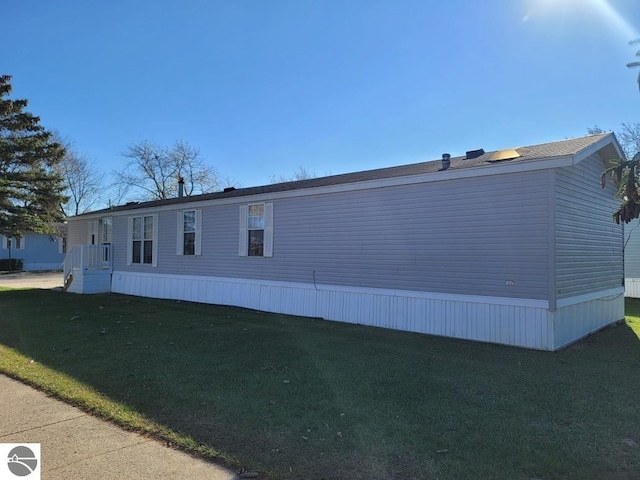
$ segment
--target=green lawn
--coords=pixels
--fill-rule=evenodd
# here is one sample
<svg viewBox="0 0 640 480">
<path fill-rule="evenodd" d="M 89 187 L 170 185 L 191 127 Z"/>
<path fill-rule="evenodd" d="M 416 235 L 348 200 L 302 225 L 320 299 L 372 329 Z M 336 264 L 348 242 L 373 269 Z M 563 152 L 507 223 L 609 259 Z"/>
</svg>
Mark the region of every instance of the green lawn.
<svg viewBox="0 0 640 480">
<path fill-rule="evenodd" d="M 612 327 L 558 353 L 539 352 L 246 310 L 114 295 L 74 295 L 50 290 L 0 290 L 0 370 L 117 422 L 153 434 L 205 456 L 221 458 L 230 466 L 258 470 L 271 479 L 638 479 L 640 475 L 640 302 L 629 301 L 627 323 Z"/>
</svg>

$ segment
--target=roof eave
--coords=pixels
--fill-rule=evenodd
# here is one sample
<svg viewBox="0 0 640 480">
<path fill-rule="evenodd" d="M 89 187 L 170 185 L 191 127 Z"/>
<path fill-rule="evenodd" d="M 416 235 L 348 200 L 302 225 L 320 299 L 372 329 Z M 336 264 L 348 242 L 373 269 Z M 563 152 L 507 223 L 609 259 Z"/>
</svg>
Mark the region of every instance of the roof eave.
<svg viewBox="0 0 640 480">
<path fill-rule="evenodd" d="M 580 150 L 573 155 L 573 165 L 577 164 L 594 154 L 599 152 L 609 146 L 613 147 L 618 158 L 625 158 L 622 149 L 613 133 L 610 133 L 595 142 Z"/>
<path fill-rule="evenodd" d="M 349 181 L 342 183 L 310 186 L 291 189 L 262 192 L 251 191 L 249 187 L 246 193 L 242 193 L 243 189 L 235 190 L 236 194 L 227 196 L 218 194 L 170 199 L 166 201 L 137 203 L 99 210 L 77 216 L 88 219 L 98 218 L 110 215 L 128 214 L 133 211 L 140 212 L 156 211 L 160 209 L 177 210 L 196 204 L 204 205 L 259 201 L 336 192 L 351 190 L 359 190 L 458 179 L 481 176 L 523 172 L 545 169 L 566 167 L 575 165 L 591 155 L 609 147 L 622 156 L 622 151 L 614 135 L 609 133 L 575 153 L 538 158 L 524 159 L 514 162 L 506 161 L 489 165 L 485 164 L 461 169 L 453 167 L 449 169 L 401 176 Z"/>
</svg>

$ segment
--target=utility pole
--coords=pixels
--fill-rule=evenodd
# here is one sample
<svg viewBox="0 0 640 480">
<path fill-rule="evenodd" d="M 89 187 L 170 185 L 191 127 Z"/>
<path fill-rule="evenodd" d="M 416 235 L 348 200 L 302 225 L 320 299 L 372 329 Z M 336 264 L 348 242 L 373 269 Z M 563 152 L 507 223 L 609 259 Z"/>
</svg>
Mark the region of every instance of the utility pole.
<svg viewBox="0 0 640 480">
<path fill-rule="evenodd" d="M 12 270 L 12 255 L 11 257 L 12 249 L 12 238 L 8 236 L 7 241 L 8 255 L 9 269 L 10 273 Z"/>
</svg>

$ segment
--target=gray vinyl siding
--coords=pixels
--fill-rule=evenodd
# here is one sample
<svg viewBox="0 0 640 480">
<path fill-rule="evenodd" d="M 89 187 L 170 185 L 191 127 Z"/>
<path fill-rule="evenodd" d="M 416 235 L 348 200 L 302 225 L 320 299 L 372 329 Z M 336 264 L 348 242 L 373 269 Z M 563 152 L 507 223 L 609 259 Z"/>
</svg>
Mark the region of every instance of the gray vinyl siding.
<svg viewBox="0 0 640 480">
<path fill-rule="evenodd" d="M 112 229 L 113 259 L 114 270 L 121 270 L 126 268 L 127 262 L 128 224 L 128 216 L 114 216 L 113 219 Z M 142 271 L 155 271 L 155 268 L 150 265 L 137 265 L 138 269 Z M 159 242 L 160 245 L 165 242 Z"/>
<path fill-rule="evenodd" d="M 67 244 L 68 248 L 73 245 L 85 244 L 88 243 L 88 231 L 90 220 L 83 218 L 70 218 L 68 222 L 67 229 Z"/>
<path fill-rule="evenodd" d="M 625 232 L 625 243 L 626 241 L 624 256 L 625 278 L 640 278 L 640 221 L 637 219 L 624 226 Z"/>
<path fill-rule="evenodd" d="M 262 200 L 256 197 L 237 203 L 202 207 L 202 256 L 176 256 L 177 209 L 158 209 L 159 237 L 157 268 L 146 265 L 126 265 L 127 212 L 119 212 L 113 219 L 114 270 L 241 278 L 405 290 L 534 299 L 548 299 L 550 277 L 548 257 L 549 225 L 549 184 L 546 170 L 516 174 L 507 174 L 356 191 L 349 191 L 270 200 L 274 207 L 273 258 L 242 257 L 238 255 L 239 221 L 239 206 Z M 201 208 L 195 203 L 183 208 Z"/>
<path fill-rule="evenodd" d="M 575 166 L 556 169 L 556 291 L 558 299 L 589 293 L 622 286 L 623 268 L 623 227 L 612 222 L 612 214 L 616 208 L 617 202 L 614 197 L 614 188 L 610 183 L 603 191 L 600 186 L 600 177 L 604 168 L 604 164 L 598 155 L 592 155 Z"/>
</svg>

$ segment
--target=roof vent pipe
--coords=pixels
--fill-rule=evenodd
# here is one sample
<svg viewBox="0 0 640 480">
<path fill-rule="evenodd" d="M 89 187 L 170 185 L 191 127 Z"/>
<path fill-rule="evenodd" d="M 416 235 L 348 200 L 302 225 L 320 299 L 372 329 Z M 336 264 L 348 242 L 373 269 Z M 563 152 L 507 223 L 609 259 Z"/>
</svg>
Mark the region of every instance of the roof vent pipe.
<svg viewBox="0 0 640 480">
<path fill-rule="evenodd" d="M 185 182 L 183 177 L 179 177 L 178 184 L 178 197 L 180 198 L 184 196 L 184 186 Z"/>
<path fill-rule="evenodd" d="M 442 169 L 440 170 L 447 170 L 450 166 L 451 160 L 450 162 L 451 155 L 447 153 L 444 153 L 442 156 Z"/>
</svg>

